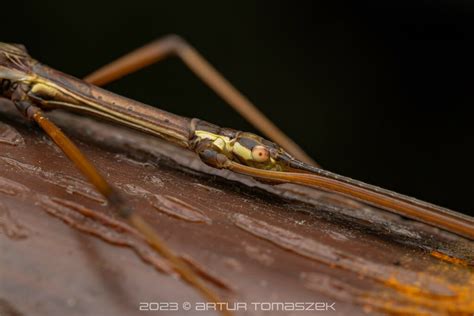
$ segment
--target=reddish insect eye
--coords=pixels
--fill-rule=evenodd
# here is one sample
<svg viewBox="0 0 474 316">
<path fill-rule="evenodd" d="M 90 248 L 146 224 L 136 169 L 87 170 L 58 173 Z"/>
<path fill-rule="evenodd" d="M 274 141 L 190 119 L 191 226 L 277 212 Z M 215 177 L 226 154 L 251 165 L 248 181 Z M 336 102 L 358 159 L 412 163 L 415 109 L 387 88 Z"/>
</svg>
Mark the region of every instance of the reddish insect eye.
<svg viewBox="0 0 474 316">
<path fill-rule="evenodd" d="M 252 150 L 252 157 L 254 161 L 259 162 L 264 162 L 268 160 L 270 156 L 269 152 L 264 146 L 256 145 Z"/>
</svg>

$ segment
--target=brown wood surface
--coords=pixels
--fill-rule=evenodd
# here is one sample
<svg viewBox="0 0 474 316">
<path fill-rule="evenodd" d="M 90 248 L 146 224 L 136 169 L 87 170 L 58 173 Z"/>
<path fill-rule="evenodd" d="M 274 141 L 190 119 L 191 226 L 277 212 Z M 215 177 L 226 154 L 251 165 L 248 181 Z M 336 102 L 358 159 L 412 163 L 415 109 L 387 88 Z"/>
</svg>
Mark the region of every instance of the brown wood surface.
<svg viewBox="0 0 474 316">
<path fill-rule="evenodd" d="M 339 196 L 294 185 L 270 185 L 224 171 L 214 170 L 202 164 L 193 154 L 154 138 L 107 124 L 60 113 L 51 115 L 99 168 L 110 182 L 121 190 L 134 209 L 147 219 L 174 250 L 189 262 L 226 301 L 247 303 L 247 311 L 235 312 L 242 315 L 300 315 L 304 312 L 264 312 L 255 308 L 252 302 L 335 302 L 334 311 L 306 313 L 336 315 L 387 314 L 474 314 L 474 242 Z M 0 101 L 0 315 L 216 315 L 212 312 L 139 312 L 139 302 L 202 302 L 200 295 L 171 272 L 166 262 L 146 245 L 140 235 L 121 221 L 50 140 L 34 125 L 24 122 L 8 102 Z"/>
</svg>

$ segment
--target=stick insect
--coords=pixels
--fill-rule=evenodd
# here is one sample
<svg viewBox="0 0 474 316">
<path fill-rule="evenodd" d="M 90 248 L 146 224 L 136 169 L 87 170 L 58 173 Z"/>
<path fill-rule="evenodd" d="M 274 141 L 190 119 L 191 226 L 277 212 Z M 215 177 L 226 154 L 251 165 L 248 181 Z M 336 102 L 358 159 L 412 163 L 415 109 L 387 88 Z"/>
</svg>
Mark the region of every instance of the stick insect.
<svg viewBox="0 0 474 316">
<path fill-rule="evenodd" d="M 207 299 L 213 302 L 220 302 L 219 297 L 205 285 L 201 279 L 163 242 L 153 228 L 128 206 L 121 194 L 105 180 L 95 168 L 61 130 L 45 116 L 44 111 L 62 109 L 96 117 L 114 122 L 166 140 L 196 153 L 204 163 L 213 167 L 227 169 L 256 178 L 278 183 L 285 182 L 299 184 L 337 193 L 412 219 L 417 220 L 467 238 L 474 240 L 474 219 L 441 207 L 330 172 L 321 168 L 290 139 L 259 111 L 222 76 L 192 47 L 178 36 L 169 36 L 151 43 L 123 57 L 91 74 L 82 81 L 48 67 L 33 59 L 22 45 L 0 43 L 0 96 L 11 100 L 26 119 L 36 122 L 51 138 L 106 199 L 119 215 L 143 234 L 150 245 L 171 263 L 176 272 Z M 179 56 L 190 69 L 218 94 L 274 142 L 265 139 L 254 134 L 221 127 L 195 118 L 191 119 L 176 115 L 109 92 L 98 87 L 172 55 Z M 224 310 L 222 314 L 230 314 Z"/>
</svg>

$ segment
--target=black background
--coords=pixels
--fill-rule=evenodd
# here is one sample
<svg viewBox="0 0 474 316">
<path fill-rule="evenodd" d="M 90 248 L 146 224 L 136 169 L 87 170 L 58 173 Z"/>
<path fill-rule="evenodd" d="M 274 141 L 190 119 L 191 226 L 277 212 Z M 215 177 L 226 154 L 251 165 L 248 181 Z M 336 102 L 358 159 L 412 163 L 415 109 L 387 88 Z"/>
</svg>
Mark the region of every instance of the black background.
<svg viewBox="0 0 474 316">
<path fill-rule="evenodd" d="M 261 109 L 320 163 L 329 170 L 474 215 L 473 184 L 474 169 L 472 149 L 474 134 L 471 111 L 472 103 L 474 5 L 455 0 L 445 1 L 282 1 L 72 1 L 1 1 L 0 41 L 24 43 L 32 56 L 53 67 L 73 75 L 81 77 L 117 57 L 160 36 L 175 33 L 185 37 Z M 224 126 L 253 131 L 250 126 L 201 83 L 176 59 L 171 59 L 109 85 L 110 90 L 181 115 L 201 118 Z"/>
</svg>

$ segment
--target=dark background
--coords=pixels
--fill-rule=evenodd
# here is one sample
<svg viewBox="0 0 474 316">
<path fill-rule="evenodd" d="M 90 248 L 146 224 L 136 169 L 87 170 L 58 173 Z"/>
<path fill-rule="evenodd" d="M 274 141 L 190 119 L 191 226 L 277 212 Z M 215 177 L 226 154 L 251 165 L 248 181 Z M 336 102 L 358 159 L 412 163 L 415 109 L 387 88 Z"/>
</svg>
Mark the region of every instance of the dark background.
<svg viewBox="0 0 474 316">
<path fill-rule="evenodd" d="M 59 1 L 2 2 L 0 41 L 25 43 L 32 56 L 53 67 L 73 75 L 81 77 L 117 57 L 160 36 L 173 32 L 185 37 L 226 76 L 273 120 L 326 168 L 339 173 L 474 215 L 472 179 L 474 175 L 473 156 L 474 132 L 470 108 L 472 104 L 474 5 L 461 1 L 339 1 L 180 1 L 110 1 Z M 225 126 L 254 131 L 250 126 L 201 83 L 176 59 L 171 59 L 109 85 L 108 89 L 181 115 L 200 118 Z"/>
</svg>

